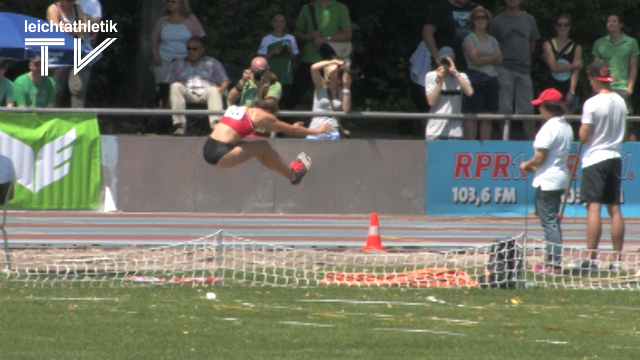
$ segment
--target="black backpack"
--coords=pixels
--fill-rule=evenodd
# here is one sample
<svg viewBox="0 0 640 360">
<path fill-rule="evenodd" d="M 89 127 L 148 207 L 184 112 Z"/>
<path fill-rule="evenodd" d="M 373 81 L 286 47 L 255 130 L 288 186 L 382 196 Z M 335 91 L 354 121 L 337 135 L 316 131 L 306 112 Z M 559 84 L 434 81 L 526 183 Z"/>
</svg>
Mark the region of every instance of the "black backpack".
<svg viewBox="0 0 640 360">
<path fill-rule="evenodd" d="M 506 239 L 495 239 L 491 247 L 489 262 L 481 279 L 479 284 L 481 287 L 490 288 L 515 289 L 517 287 L 518 273 L 522 266 L 522 247 L 517 242 L 517 238 L 508 238 Z"/>
</svg>

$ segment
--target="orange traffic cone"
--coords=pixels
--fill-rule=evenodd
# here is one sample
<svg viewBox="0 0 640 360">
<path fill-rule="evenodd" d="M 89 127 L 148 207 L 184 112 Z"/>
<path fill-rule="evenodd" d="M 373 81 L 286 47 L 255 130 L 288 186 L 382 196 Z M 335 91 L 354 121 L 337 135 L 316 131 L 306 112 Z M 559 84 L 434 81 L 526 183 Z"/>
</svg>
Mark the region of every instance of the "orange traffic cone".
<svg viewBox="0 0 640 360">
<path fill-rule="evenodd" d="M 379 232 L 378 213 L 372 213 L 370 220 L 369 231 L 366 244 L 362 249 L 365 250 L 378 250 L 387 251 L 381 244 L 381 238 Z"/>
</svg>

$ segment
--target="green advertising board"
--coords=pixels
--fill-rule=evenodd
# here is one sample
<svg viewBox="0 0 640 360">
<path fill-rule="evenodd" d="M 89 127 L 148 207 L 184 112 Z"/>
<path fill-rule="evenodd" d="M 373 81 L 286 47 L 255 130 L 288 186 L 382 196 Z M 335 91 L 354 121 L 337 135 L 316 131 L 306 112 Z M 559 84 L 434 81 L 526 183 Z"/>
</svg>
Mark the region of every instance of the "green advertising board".
<svg viewBox="0 0 640 360">
<path fill-rule="evenodd" d="M 14 189 L 14 198 L 9 204 L 12 209 L 52 209 L 61 210 L 84 209 L 97 209 L 99 205 L 101 161 L 100 136 L 96 114 L 57 114 L 3 113 L 0 116 L 0 153 L 13 161 L 17 179 Z"/>
</svg>

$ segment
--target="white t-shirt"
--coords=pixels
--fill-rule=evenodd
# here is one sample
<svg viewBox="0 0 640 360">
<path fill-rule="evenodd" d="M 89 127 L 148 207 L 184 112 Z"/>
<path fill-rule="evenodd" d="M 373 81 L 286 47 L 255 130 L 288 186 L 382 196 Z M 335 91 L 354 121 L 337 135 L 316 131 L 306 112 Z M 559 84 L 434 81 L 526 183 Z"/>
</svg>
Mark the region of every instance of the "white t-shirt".
<svg viewBox="0 0 640 360">
<path fill-rule="evenodd" d="M 582 168 L 587 167 L 609 159 L 621 157 L 621 147 L 624 140 L 624 136 L 626 125 L 627 108 L 624 99 L 615 92 L 609 93 L 601 93 L 594 96 L 586 101 L 583 106 L 582 124 L 593 125 L 593 131 L 590 140 L 585 144 L 586 148 L 582 157 Z"/>
<path fill-rule="evenodd" d="M 0 184 L 11 182 L 16 182 L 17 180 L 16 176 L 15 169 L 13 162 L 9 157 L 0 154 Z"/>
<path fill-rule="evenodd" d="M 455 76 L 447 76 L 444 80 L 442 87 L 441 94 L 437 105 L 431 108 L 430 113 L 447 114 L 460 113 L 463 93 L 458 81 Z M 458 138 L 462 138 L 463 134 L 462 125 L 462 121 L 458 119 L 453 120 L 432 118 L 428 120 L 425 133 L 426 140 L 433 140 L 440 136 Z M 436 71 L 429 71 L 425 77 L 425 95 L 431 92 L 436 88 Z M 468 78 L 466 74 L 460 72 L 460 76 L 468 82 Z M 451 91 L 457 91 L 458 95 L 445 95 Z"/>
<path fill-rule="evenodd" d="M 269 45 L 280 42 L 285 42 L 286 44 L 291 46 L 294 54 L 299 54 L 298 45 L 297 47 L 297 42 L 294 36 L 290 34 L 285 34 L 284 36 L 280 37 L 273 34 L 269 34 L 262 39 L 259 49 L 257 53 L 263 56 L 267 55 L 269 52 Z"/>
<path fill-rule="evenodd" d="M 536 169 L 534 178 L 532 184 L 535 188 L 539 187 L 544 191 L 561 190 L 565 189 L 569 179 L 569 175 L 567 165 L 567 161 L 570 151 L 571 144 L 573 140 L 573 130 L 563 117 L 553 117 L 546 122 L 540 129 L 537 134 L 533 143 L 534 151 L 538 149 L 547 149 L 548 153 L 547 157 L 543 164 Z"/>
</svg>

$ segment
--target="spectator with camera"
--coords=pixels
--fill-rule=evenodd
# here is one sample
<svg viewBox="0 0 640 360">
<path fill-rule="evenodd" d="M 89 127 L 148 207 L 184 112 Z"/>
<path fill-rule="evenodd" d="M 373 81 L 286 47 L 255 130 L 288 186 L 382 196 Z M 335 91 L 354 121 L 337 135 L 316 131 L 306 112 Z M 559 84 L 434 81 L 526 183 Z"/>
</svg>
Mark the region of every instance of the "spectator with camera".
<svg viewBox="0 0 640 360">
<path fill-rule="evenodd" d="M 434 71 L 428 72 L 425 77 L 425 86 L 427 102 L 431 108 L 431 113 L 443 114 L 460 113 L 462 104 L 462 95 L 472 96 L 474 91 L 466 74 L 459 72 L 455 66 L 455 54 L 453 48 L 445 46 L 438 51 L 439 62 L 440 66 Z M 434 118 L 430 118 L 427 123 L 425 134 L 426 140 L 461 140 L 463 137 L 462 121 L 458 119 Z"/>
<path fill-rule="evenodd" d="M 277 77 L 282 87 L 282 95 L 280 99 L 280 109 L 284 108 L 287 105 L 293 81 L 293 74 L 294 68 L 297 62 L 298 48 L 296 40 L 293 35 L 286 33 L 286 26 L 287 24 L 285 16 L 281 13 L 275 13 L 271 19 L 272 33 L 263 38 L 259 48 L 257 54 L 266 58 L 271 70 Z"/>
<path fill-rule="evenodd" d="M 349 10 L 346 5 L 336 0 L 316 0 L 304 5 L 299 14 L 294 30 L 294 34 L 302 48 L 300 63 L 294 77 L 288 108 L 295 108 L 309 88 L 312 82 L 310 71 L 311 65 L 323 59 L 319 52 L 322 45 L 328 42 L 346 43 L 352 40 L 352 28 Z"/>
<path fill-rule="evenodd" d="M 230 82 L 224 67 L 218 60 L 204 55 L 205 49 L 203 39 L 195 35 L 187 41 L 187 57 L 174 61 L 166 80 L 170 84 L 170 101 L 172 110 L 184 110 L 187 103 L 206 103 L 209 110 L 223 110 L 223 104 L 222 97 Z M 184 115 L 173 115 L 173 122 L 175 129 L 174 135 L 184 135 L 186 128 L 186 119 Z M 209 119 L 211 127 L 220 116 L 211 115 Z"/>
<path fill-rule="evenodd" d="M 340 111 L 349 112 L 351 108 L 351 94 L 350 90 L 352 79 L 347 62 L 340 60 L 323 60 L 312 65 L 310 71 L 314 86 L 313 112 L 333 112 Z M 309 129 L 314 129 L 319 128 L 325 124 L 330 124 L 332 128 L 329 132 L 318 134 L 308 135 L 306 139 L 323 140 L 337 140 L 341 138 L 343 129 L 338 118 L 323 116 L 317 116 L 312 118 Z"/>
<path fill-rule="evenodd" d="M 227 101 L 228 105 L 236 104 L 248 106 L 256 99 L 270 97 L 279 102 L 282 95 L 282 87 L 276 75 L 270 71 L 270 67 L 266 58 L 262 56 L 258 56 L 251 60 L 250 68 L 243 71 L 242 77 L 234 87 L 228 92 Z M 270 133 L 265 128 L 258 128 L 250 137 L 269 137 Z"/>
</svg>

